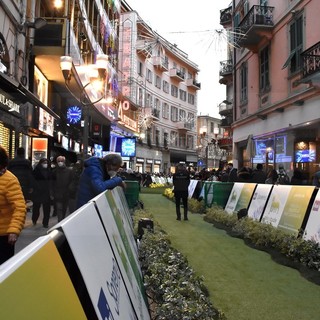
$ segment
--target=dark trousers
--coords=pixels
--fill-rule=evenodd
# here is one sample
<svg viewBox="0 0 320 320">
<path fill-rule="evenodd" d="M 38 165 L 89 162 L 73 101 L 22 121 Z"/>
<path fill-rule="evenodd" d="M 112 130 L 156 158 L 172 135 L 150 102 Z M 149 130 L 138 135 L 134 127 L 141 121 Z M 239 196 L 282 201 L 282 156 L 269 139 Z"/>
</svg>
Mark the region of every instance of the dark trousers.
<svg viewBox="0 0 320 320">
<path fill-rule="evenodd" d="M 0 264 L 4 263 L 6 261 L 13 256 L 14 256 L 14 250 L 15 246 L 8 243 L 8 237 L 7 235 L 5 236 L 0 236 Z"/>
<path fill-rule="evenodd" d="M 180 208 L 181 200 L 184 208 L 184 218 L 187 219 L 188 207 L 188 191 L 180 191 L 176 192 L 175 193 L 176 211 L 177 219 L 181 219 L 181 213 Z"/>
<path fill-rule="evenodd" d="M 58 222 L 62 221 L 66 216 L 66 213 L 68 208 L 68 204 L 69 200 L 67 199 L 65 200 L 56 200 L 55 204 L 56 206 L 56 211 L 58 219 Z"/>
<path fill-rule="evenodd" d="M 39 202 L 35 201 L 33 202 L 32 215 L 32 221 L 33 223 L 37 223 L 38 220 L 40 215 L 40 208 L 42 204 L 43 216 L 42 223 L 44 226 L 48 226 L 50 217 L 50 211 L 51 209 L 50 200 L 49 200 L 45 202 Z"/>
<path fill-rule="evenodd" d="M 46 202 L 33 202 L 32 219 L 32 220 L 34 224 L 37 223 L 38 219 L 40 215 L 40 210 L 41 204 L 43 207 L 43 220 L 42 222 L 43 226 L 48 226 L 50 217 L 50 211 L 51 209 L 50 200 Z"/>
</svg>

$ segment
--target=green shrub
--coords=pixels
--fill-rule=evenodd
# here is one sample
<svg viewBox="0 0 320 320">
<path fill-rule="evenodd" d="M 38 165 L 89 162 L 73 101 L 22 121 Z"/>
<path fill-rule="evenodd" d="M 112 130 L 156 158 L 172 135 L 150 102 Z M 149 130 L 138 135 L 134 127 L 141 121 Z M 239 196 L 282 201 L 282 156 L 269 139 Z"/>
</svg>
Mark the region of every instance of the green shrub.
<svg viewBox="0 0 320 320">
<path fill-rule="evenodd" d="M 154 223 L 154 228 L 153 232 L 145 232 L 139 244 L 139 258 L 141 262 L 141 268 L 143 272 L 145 281 L 147 294 L 149 298 L 152 314 L 152 319 L 162 320 L 166 319 L 175 320 L 187 319 L 194 320 L 198 319 L 205 320 L 216 320 L 225 318 L 213 307 L 208 295 L 208 291 L 203 283 L 203 279 L 195 274 L 193 270 L 189 267 L 187 259 L 179 252 L 171 247 L 170 241 L 168 237 L 158 225 Z M 150 214 L 140 210 L 134 218 L 135 225 L 140 218 L 152 218 Z"/>
<path fill-rule="evenodd" d="M 314 269 L 320 271 L 320 248 L 319 244 L 313 241 L 307 240 L 297 236 L 276 228 L 269 224 L 265 224 L 247 217 L 238 220 L 237 215 L 235 214 L 229 214 L 220 207 L 215 206 L 207 210 L 204 220 L 210 223 L 217 223 L 222 224 L 228 228 L 239 237 L 250 240 L 249 241 L 253 244 L 260 247 L 271 248 L 276 250 L 284 255 L 291 260 L 302 264 L 311 269 Z"/>
</svg>

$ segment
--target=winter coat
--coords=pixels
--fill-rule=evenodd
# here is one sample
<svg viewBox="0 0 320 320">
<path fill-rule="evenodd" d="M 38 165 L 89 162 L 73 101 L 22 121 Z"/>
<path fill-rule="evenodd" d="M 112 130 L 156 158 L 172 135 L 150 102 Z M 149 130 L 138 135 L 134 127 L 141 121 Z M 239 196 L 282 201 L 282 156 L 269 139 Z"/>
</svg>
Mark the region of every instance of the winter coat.
<svg viewBox="0 0 320 320">
<path fill-rule="evenodd" d="M 70 184 L 72 183 L 73 179 L 73 173 L 72 168 L 71 168 L 65 166 L 61 167 L 56 167 L 53 172 L 52 176 L 53 188 L 53 196 L 55 201 L 68 201 L 69 197 L 69 192 Z"/>
<path fill-rule="evenodd" d="M 173 176 L 173 182 L 174 190 L 175 194 L 177 192 L 183 191 L 184 192 L 188 191 L 188 189 L 190 181 L 190 176 L 187 170 L 183 170 L 185 171 L 176 172 Z"/>
<path fill-rule="evenodd" d="M 79 208 L 85 204 L 100 193 L 109 189 L 112 189 L 122 184 L 122 180 L 120 177 L 116 176 L 110 179 L 110 177 L 106 174 L 105 169 L 105 165 L 102 159 L 96 157 L 92 157 L 84 161 L 84 169 L 82 173 L 80 178 L 78 191 L 77 198 L 77 208 Z"/>
<path fill-rule="evenodd" d="M 26 217 L 26 205 L 19 181 L 10 171 L 6 170 L 6 172 L 2 175 L 0 175 L 0 235 L 6 235 L 12 233 L 19 235 L 24 225 Z"/>
<path fill-rule="evenodd" d="M 25 199 L 31 198 L 30 197 L 30 191 L 33 187 L 33 182 L 34 182 L 32 174 L 32 169 L 31 162 L 27 159 L 21 157 L 17 157 L 9 161 L 7 168 L 10 171 L 17 177 L 20 183 Z"/>
<path fill-rule="evenodd" d="M 33 176 L 35 180 L 35 181 L 32 199 L 35 202 L 42 203 L 49 202 L 50 200 L 51 191 L 52 175 L 50 169 L 43 168 L 40 163 L 38 164 L 33 171 Z"/>
</svg>

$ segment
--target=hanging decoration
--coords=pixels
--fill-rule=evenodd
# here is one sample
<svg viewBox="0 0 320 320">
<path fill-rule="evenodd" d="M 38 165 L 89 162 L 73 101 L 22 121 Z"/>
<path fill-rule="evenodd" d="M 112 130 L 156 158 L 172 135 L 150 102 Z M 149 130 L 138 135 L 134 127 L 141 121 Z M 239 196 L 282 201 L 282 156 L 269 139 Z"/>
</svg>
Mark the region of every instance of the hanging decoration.
<svg viewBox="0 0 320 320">
<path fill-rule="evenodd" d="M 140 130 L 146 130 L 150 128 L 154 122 L 154 118 L 151 112 L 151 111 L 143 109 L 143 111 L 141 110 L 138 117 L 138 123 Z"/>
</svg>

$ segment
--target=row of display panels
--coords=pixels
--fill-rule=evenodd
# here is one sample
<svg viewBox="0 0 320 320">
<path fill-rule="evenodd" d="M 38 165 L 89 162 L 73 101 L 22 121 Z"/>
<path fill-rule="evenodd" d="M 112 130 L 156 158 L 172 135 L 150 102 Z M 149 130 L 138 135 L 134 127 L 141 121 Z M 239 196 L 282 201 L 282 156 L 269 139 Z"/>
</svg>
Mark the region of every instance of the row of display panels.
<svg viewBox="0 0 320 320">
<path fill-rule="evenodd" d="M 40 237 L 9 260 L 0 266 L 0 319 L 7 319 L 75 319 L 132 320 L 150 320 L 146 295 L 144 291 L 142 275 L 139 264 L 136 242 L 133 233 L 132 220 L 124 194 L 121 187 L 101 194 L 49 230 L 48 235 Z"/>
<path fill-rule="evenodd" d="M 320 204 L 320 193 L 318 189 L 313 186 L 272 185 L 268 184 L 242 183 L 234 183 L 233 187 L 229 195 L 228 200 L 224 209 L 227 213 L 231 214 L 245 208 L 247 209 L 249 217 L 260 222 L 270 224 L 275 227 L 290 233 L 298 235 L 301 229 L 304 230 L 303 237 L 306 240 L 312 240 L 320 244 L 320 214 L 319 210 Z"/>
</svg>

